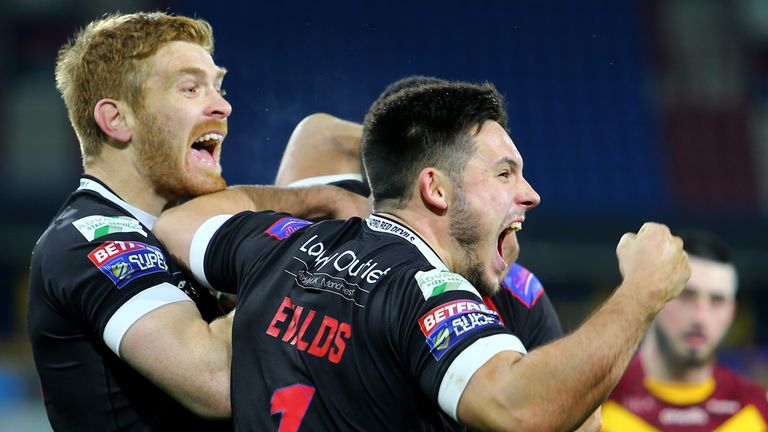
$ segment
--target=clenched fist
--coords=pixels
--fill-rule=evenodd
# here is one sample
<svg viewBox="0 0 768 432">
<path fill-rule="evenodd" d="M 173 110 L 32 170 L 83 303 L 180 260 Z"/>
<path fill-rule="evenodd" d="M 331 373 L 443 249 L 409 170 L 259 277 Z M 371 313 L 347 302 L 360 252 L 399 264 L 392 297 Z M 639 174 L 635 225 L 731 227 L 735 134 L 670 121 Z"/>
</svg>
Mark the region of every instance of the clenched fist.
<svg viewBox="0 0 768 432">
<path fill-rule="evenodd" d="M 662 224 L 648 222 L 644 224 L 637 234 L 631 233 L 624 234 L 618 244 L 617 251 L 620 271 L 627 286 L 639 290 L 638 295 L 647 294 L 650 300 L 659 301 L 659 308 L 679 294 L 690 277 L 690 269 L 687 255 L 683 248 L 683 243 L 681 239 L 671 234 L 669 228 Z"/>
</svg>

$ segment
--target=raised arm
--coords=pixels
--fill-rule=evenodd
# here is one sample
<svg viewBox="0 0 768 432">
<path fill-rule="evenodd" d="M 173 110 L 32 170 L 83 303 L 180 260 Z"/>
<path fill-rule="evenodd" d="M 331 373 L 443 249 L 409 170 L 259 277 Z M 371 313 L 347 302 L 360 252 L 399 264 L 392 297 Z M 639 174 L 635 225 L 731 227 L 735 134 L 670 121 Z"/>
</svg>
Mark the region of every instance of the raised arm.
<svg viewBox="0 0 768 432">
<path fill-rule="evenodd" d="M 362 172 L 360 149 L 360 141 L 362 134 L 362 125 L 340 119 L 332 115 L 321 113 L 317 113 L 305 117 L 294 130 L 290 138 L 280 164 L 275 182 L 279 186 L 286 186 L 298 180 L 308 178 L 353 173 L 358 175 Z"/>
<path fill-rule="evenodd" d="M 690 275 L 687 258 L 679 238 L 673 237 L 665 226 L 656 224 L 645 224 L 637 235 L 625 233 L 616 249 L 624 281 L 609 300 L 574 333 L 523 356 L 513 352 L 502 352 L 493 357 L 472 376 L 459 402 L 458 415 L 462 422 L 472 427 L 485 430 L 550 431 L 573 430 L 598 408 L 620 378 L 652 320 L 664 304 L 679 293 Z"/>
<path fill-rule="evenodd" d="M 358 195 L 333 186 L 322 186 L 296 188 L 283 188 L 264 186 L 235 186 L 223 191 L 195 198 L 181 205 L 163 212 L 152 230 L 163 242 L 172 255 L 189 268 L 189 251 L 193 236 L 202 223 L 214 216 L 222 214 L 234 214 L 244 211 L 274 210 L 293 214 L 298 217 L 307 219 L 332 218 L 346 218 L 354 216 L 365 216 L 371 211 L 368 200 Z"/>
</svg>

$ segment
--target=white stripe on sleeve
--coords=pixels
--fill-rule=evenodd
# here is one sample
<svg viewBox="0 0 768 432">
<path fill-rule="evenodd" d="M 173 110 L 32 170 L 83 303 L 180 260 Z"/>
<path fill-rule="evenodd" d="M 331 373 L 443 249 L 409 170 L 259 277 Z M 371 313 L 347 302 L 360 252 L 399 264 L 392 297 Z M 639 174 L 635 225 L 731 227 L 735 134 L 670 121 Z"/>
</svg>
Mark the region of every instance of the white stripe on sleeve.
<svg viewBox="0 0 768 432">
<path fill-rule="evenodd" d="M 297 180 L 289 184 L 287 187 L 304 187 L 318 185 L 323 185 L 336 182 L 351 180 L 362 181 L 362 175 L 359 173 L 346 173 L 348 174 L 343 174 L 319 176 L 306 178 Z"/>
<path fill-rule="evenodd" d="M 103 339 L 107 346 L 116 354 L 120 357 L 119 347 L 123 337 L 129 328 L 144 315 L 164 305 L 181 301 L 192 301 L 186 294 L 177 287 L 167 282 L 164 282 L 140 292 L 125 303 L 114 313 L 107 323 L 104 330 Z"/>
<path fill-rule="evenodd" d="M 493 335 L 479 339 L 463 350 L 454 360 L 448 368 L 441 382 L 438 394 L 438 401 L 440 408 L 458 422 L 457 409 L 460 398 L 470 379 L 479 368 L 499 352 L 511 350 L 526 354 L 527 352 L 521 341 L 514 335 L 506 333 Z"/>
<path fill-rule="evenodd" d="M 194 277 L 202 284 L 209 289 L 213 288 L 208 281 L 204 271 L 204 261 L 208 245 L 216 231 L 233 215 L 219 215 L 211 218 L 206 221 L 199 227 L 194 236 L 190 246 L 189 265 Z"/>
</svg>

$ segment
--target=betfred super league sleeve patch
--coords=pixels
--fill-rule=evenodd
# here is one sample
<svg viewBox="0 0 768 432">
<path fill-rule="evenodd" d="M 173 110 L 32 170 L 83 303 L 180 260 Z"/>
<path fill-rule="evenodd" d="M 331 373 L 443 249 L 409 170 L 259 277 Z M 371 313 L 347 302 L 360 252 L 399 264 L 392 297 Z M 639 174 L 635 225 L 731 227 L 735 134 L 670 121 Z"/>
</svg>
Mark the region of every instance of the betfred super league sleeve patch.
<svg viewBox="0 0 768 432">
<path fill-rule="evenodd" d="M 520 301 L 529 309 L 533 307 L 543 292 L 544 290 L 540 281 L 527 269 L 517 264 L 514 264 L 502 282 L 502 287 L 510 292 L 516 298 Z"/>
<path fill-rule="evenodd" d="M 312 224 L 310 221 L 292 217 L 283 217 L 277 221 L 266 230 L 265 233 L 279 240 L 284 240 L 290 236 L 299 229 Z"/>
<path fill-rule="evenodd" d="M 479 293 L 472 284 L 459 274 L 443 270 L 434 269 L 425 272 L 421 271 L 417 272 L 414 277 L 423 294 L 425 300 L 449 291 L 465 291 L 470 292 L 480 297 Z"/>
<path fill-rule="evenodd" d="M 497 314 L 482 303 L 471 300 L 461 299 L 445 303 L 431 310 L 419 319 L 419 326 L 426 338 L 426 342 L 436 360 L 440 360 L 447 351 L 469 335 L 482 328 L 493 326 L 501 326 Z"/>
<path fill-rule="evenodd" d="M 122 241 L 108 241 L 97 247 L 88 254 L 89 260 L 114 282 L 117 288 L 122 288 L 131 281 L 146 275 L 163 271 L 167 272 L 168 268 L 165 257 L 161 250 L 157 247 L 138 242 Z"/>
</svg>

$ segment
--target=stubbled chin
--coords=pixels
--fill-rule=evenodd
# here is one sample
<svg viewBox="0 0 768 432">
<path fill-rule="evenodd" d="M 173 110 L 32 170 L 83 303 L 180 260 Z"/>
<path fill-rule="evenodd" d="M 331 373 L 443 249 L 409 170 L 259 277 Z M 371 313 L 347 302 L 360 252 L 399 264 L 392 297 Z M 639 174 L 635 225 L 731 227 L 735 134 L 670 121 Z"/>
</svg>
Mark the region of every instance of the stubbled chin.
<svg viewBox="0 0 768 432">
<path fill-rule="evenodd" d="M 225 189 L 227 185 L 221 174 L 221 170 L 220 166 L 214 167 L 202 167 L 192 165 L 189 169 L 185 178 L 186 187 L 188 196 L 197 196 L 215 192 Z"/>
<path fill-rule="evenodd" d="M 192 179 L 189 186 L 191 191 L 191 195 L 196 196 L 202 195 L 219 191 L 225 189 L 227 185 L 225 180 L 218 174 L 216 175 L 209 175 L 202 179 Z"/>
</svg>

